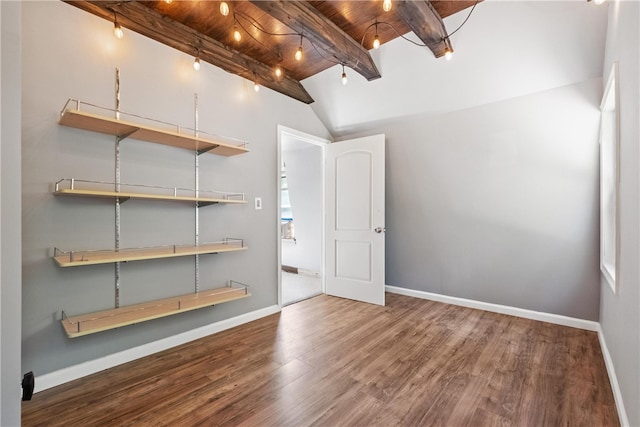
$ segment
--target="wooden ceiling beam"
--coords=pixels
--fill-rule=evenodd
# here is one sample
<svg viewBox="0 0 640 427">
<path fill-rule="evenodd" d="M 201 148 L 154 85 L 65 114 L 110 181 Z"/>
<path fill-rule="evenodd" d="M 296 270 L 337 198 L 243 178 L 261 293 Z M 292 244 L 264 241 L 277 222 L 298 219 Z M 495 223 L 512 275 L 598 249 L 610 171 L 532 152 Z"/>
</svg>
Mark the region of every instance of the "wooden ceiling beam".
<svg viewBox="0 0 640 427">
<path fill-rule="evenodd" d="M 369 53 L 361 44 L 352 38 L 339 27 L 306 1 L 291 1 L 277 0 L 273 1 L 261 0 L 250 0 L 252 4 L 261 9 L 296 32 L 303 34 L 309 41 L 319 49 L 331 56 L 333 61 L 348 66 L 369 80 L 373 80 L 382 77 Z"/>
<path fill-rule="evenodd" d="M 199 33 L 195 30 L 183 24 L 163 16 L 157 12 L 137 2 L 110 2 L 97 0 L 87 1 L 65 0 L 65 2 L 110 21 L 114 19 L 114 10 L 118 15 L 118 21 L 124 28 L 138 33 L 190 55 L 199 56 L 201 60 L 212 64 L 230 73 L 238 75 L 252 81 L 256 81 L 261 85 L 305 103 L 309 104 L 315 101 L 298 81 L 285 75 L 281 81 L 277 80 L 271 67 L 231 48 L 216 40 Z"/>
<path fill-rule="evenodd" d="M 442 19 L 429 0 L 402 0 L 395 3 L 400 17 L 433 53 L 436 58 L 443 57 L 448 50 L 453 51 L 445 26 Z"/>
</svg>

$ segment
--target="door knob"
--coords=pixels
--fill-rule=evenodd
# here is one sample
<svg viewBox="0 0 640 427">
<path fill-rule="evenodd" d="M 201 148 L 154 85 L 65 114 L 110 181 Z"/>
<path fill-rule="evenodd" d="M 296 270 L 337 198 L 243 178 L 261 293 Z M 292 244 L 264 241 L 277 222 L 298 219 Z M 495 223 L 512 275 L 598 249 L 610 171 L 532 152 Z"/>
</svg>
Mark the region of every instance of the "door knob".
<svg viewBox="0 0 640 427">
<path fill-rule="evenodd" d="M 379 234 L 387 230 L 383 227 L 376 227 L 374 230 L 375 232 Z"/>
</svg>

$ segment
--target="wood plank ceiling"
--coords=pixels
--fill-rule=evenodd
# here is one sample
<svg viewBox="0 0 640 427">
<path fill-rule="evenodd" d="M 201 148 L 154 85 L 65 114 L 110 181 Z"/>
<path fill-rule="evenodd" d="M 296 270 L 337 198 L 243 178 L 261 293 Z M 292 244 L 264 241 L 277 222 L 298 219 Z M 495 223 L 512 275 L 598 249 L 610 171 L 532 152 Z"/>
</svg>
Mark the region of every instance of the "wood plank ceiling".
<svg viewBox="0 0 640 427">
<path fill-rule="evenodd" d="M 221 1 L 206 0 L 202 1 L 180 0 L 144 1 L 65 0 L 65 2 L 110 21 L 116 20 L 124 28 L 141 34 L 240 76 L 305 103 L 312 103 L 313 99 L 299 82 L 337 64 L 341 64 L 361 74 L 368 80 L 380 78 L 380 74 L 369 53 L 377 33 L 382 44 L 413 31 L 436 57 L 443 56 L 448 49 L 453 51 L 442 19 L 476 4 L 476 0 L 392 0 L 391 10 L 384 12 L 382 0 L 280 1 L 256 0 L 227 2 L 230 12 L 226 17 L 221 12 Z M 278 78 L 273 71 L 279 65 L 285 73 Z M 293 55 L 302 46 L 302 58 L 299 62 Z M 241 34 L 240 42 L 233 38 L 234 29 Z"/>
</svg>

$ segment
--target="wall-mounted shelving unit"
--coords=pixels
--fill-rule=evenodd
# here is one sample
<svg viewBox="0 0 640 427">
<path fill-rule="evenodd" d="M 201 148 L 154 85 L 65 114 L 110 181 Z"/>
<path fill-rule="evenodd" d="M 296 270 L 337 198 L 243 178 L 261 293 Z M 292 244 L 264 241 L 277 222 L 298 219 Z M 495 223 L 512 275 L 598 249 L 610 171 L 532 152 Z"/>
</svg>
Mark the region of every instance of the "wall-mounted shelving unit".
<svg viewBox="0 0 640 427">
<path fill-rule="evenodd" d="M 191 189 L 172 188 L 164 187 L 133 184 L 120 184 L 120 188 L 133 189 L 129 191 L 118 191 L 106 190 L 101 187 L 108 186 L 114 188 L 117 184 L 111 183 L 94 181 L 78 180 L 71 178 L 60 180 L 54 184 L 54 195 L 59 196 L 96 197 L 97 198 L 114 199 L 119 198 L 121 203 L 129 199 L 148 200 L 155 200 L 188 202 L 190 203 L 197 202 L 199 208 L 213 204 L 246 204 L 247 201 L 244 193 L 233 193 L 208 190 L 199 190 L 197 197 L 196 191 Z M 78 183 L 88 184 L 91 188 L 77 188 Z M 150 191 L 155 189 L 156 193 Z M 188 195 L 183 195 L 183 193 L 188 193 Z"/>
<path fill-rule="evenodd" d="M 116 69 L 116 109 L 110 109 L 73 99 L 68 100 L 60 113 L 59 124 L 71 127 L 115 136 L 115 183 L 72 179 L 62 179 L 54 184 L 53 195 L 111 199 L 115 206 L 115 247 L 111 249 L 90 251 L 65 251 L 55 248 L 53 259 L 59 267 L 73 267 L 111 263 L 115 264 L 115 308 L 77 316 L 69 316 L 63 310 L 61 322 L 68 336 L 72 338 L 226 302 L 250 296 L 247 285 L 232 281 L 225 287 L 203 291 L 199 290 L 199 255 L 243 251 L 247 249 L 243 239 L 227 238 L 218 242 L 200 244 L 199 238 L 199 207 L 215 204 L 247 204 L 245 194 L 203 190 L 199 189 L 199 156 L 205 153 L 227 156 L 233 156 L 249 152 L 245 142 L 213 135 L 202 136 L 198 128 L 198 98 L 195 94 L 195 128 L 191 129 L 132 114 L 124 113 L 119 110 L 119 70 Z M 195 217 L 194 244 L 139 248 L 120 248 L 121 203 L 129 199 L 188 202 L 195 207 Z M 171 188 L 148 185 L 133 185 L 120 183 L 120 144 L 126 137 L 192 151 L 194 155 L 195 189 Z M 195 293 L 120 307 L 120 262 L 194 256 L 195 262 Z M 87 111 L 85 109 L 99 110 L 103 113 L 110 112 L 114 117 Z M 122 116 L 133 117 L 135 121 L 121 120 Z"/>
<path fill-rule="evenodd" d="M 64 311 L 61 322 L 69 338 L 74 338 L 133 324 L 211 306 L 244 298 L 251 296 L 248 286 L 231 280 L 227 286 L 209 290 L 158 300 L 75 316 L 68 316 Z"/>
<path fill-rule="evenodd" d="M 75 99 L 69 99 L 63 108 L 60 114 L 59 124 L 71 127 L 112 135 L 122 139 L 129 138 L 185 149 L 202 153 L 209 153 L 224 156 L 232 156 L 248 152 L 245 142 L 219 136 L 202 137 L 185 133 L 185 131 L 190 131 L 196 134 L 201 134 L 192 129 L 139 116 L 118 111 L 119 115 L 129 116 L 153 123 L 152 126 L 93 113 L 81 110 L 82 107 L 96 108 L 105 111 L 115 111 Z"/>
<path fill-rule="evenodd" d="M 141 248 L 128 248 L 116 250 L 72 251 L 63 251 L 54 247 L 54 261 L 61 267 L 72 267 L 111 263 L 136 261 L 169 258 L 196 255 L 240 251 L 248 249 L 243 243 L 242 239 L 231 239 L 227 238 L 221 242 L 205 243 L 197 246 L 189 245 L 177 245 L 153 247 Z"/>
</svg>

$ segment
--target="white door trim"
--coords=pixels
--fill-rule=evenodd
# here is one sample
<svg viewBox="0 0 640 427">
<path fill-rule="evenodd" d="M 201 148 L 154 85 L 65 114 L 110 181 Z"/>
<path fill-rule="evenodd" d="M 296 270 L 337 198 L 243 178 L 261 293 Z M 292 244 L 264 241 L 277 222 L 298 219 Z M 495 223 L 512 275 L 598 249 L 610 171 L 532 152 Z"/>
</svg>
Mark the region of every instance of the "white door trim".
<svg viewBox="0 0 640 427">
<path fill-rule="evenodd" d="M 276 191 L 277 195 L 276 212 L 277 219 L 276 223 L 277 235 L 277 260 L 278 300 L 278 306 L 282 309 L 282 273 L 281 269 L 282 261 L 282 240 L 280 222 L 281 190 L 280 175 L 281 171 L 282 157 L 282 142 L 285 137 L 291 137 L 297 140 L 322 147 L 322 163 L 324 166 L 325 158 L 325 152 L 324 147 L 333 141 L 313 135 L 278 124 L 277 127 L 277 143 L 276 176 Z M 325 246 L 324 248 L 325 233 L 324 220 L 322 226 L 322 235 L 321 239 L 322 247 L 321 251 L 322 255 L 321 266 L 321 270 L 322 292 L 325 293 Z M 325 198 L 324 175 L 324 168 L 323 166 L 322 187 L 322 198 L 323 202 L 322 209 L 322 216 L 324 219 L 325 213 Z"/>
</svg>

